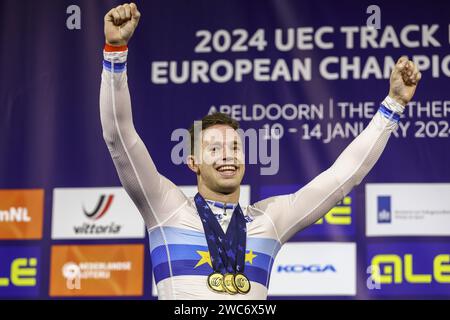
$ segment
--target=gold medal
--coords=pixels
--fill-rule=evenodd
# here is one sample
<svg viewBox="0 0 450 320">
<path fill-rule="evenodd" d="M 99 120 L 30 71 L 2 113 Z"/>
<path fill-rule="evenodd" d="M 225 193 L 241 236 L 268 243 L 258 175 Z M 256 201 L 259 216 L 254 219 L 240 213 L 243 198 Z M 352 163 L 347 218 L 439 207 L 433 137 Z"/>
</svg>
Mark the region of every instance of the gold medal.
<svg viewBox="0 0 450 320">
<path fill-rule="evenodd" d="M 250 291 L 251 287 L 250 282 L 247 277 L 243 274 L 241 273 L 239 273 L 234 276 L 235 287 L 237 288 L 238 292 L 242 294 L 246 294 Z"/>
<path fill-rule="evenodd" d="M 209 275 L 207 280 L 208 286 L 209 288 L 215 292 L 225 292 L 224 285 L 223 286 L 224 280 L 224 276 L 220 273 L 216 272 Z"/>
<path fill-rule="evenodd" d="M 225 274 L 223 279 L 224 287 L 227 293 L 233 295 L 238 293 L 238 291 L 235 284 L 235 275 L 231 273 L 226 273 L 228 274 Z"/>
</svg>

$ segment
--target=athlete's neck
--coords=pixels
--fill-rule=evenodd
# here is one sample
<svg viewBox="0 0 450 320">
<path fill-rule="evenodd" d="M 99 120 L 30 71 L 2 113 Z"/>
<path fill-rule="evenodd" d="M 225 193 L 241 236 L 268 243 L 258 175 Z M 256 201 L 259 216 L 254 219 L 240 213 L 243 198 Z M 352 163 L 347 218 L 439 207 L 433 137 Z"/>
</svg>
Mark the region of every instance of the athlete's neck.
<svg viewBox="0 0 450 320">
<path fill-rule="evenodd" d="M 207 188 L 207 187 L 199 185 L 198 190 L 202 197 L 209 200 L 216 201 L 224 203 L 231 203 L 235 204 L 239 202 L 240 191 L 240 187 L 235 190 L 234 192 L 230 193 L 224 193 L 216 192 Z"/>
</svg>

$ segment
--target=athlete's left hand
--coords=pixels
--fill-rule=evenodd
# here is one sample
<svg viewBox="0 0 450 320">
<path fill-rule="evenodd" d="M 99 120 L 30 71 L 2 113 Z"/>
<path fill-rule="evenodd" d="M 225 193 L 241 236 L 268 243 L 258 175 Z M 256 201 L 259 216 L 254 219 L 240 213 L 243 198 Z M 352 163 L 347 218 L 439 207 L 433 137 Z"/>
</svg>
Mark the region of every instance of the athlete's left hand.
<svg viewBox="0 0 450 320">
<path fill-rule="evenodd" d="M 395 100 L 399 103 L 404 106 L 411 100 L 415 92 L 417 85 L 421 78 L 421 74 L 416 65 L 412 61 L 408 60 L 408 56 L 402 56 L 397 62 L 391 74 L 390 83 L 390 87 L 389 96 Z"/>
</svg>

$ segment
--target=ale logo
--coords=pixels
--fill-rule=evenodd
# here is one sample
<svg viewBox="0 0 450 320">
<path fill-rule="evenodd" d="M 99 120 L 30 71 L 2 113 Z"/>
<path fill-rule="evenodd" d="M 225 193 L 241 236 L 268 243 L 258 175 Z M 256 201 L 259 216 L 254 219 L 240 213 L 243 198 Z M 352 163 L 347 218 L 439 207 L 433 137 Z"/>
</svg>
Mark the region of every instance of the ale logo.
<svg viewBox="0 0 450 320">
<path fill-rule="evenodd" d="M 101 195 L 96 205 L 92 211 L 86 210 L 83 204 L 83 211 L 85 215 L 89 218 L 93 220 L 97 220 L 104 216 L 106 213 L 110 208 L 114 198 L 114 194 L 111 194 L 107 196 L 105 195 Z"/>
<path fill-rule="evenodd" d="M 29 245 L 25 246 L 11 246 L 0 246 L 0 299 L 5 298 L 18 298 L 27 297 L 31 298 L 39 295 L 40 286 L 39 282 L 41 256 L 40 252 L 41 248 L 38 246 Z"/>
<path fill-rule="evenodd" d="M 332 225 L 351 225 L 352 221 L 352 216 L 351 218 L 352 210 L 352 196 L 346 196 L 343 200 L 337 203 L 336 206 L 329 210 L 329 211 L 324 217 L 319 219 L 315 224 L 318 225 L 323 224 L 325 219 L 325 223 Z"/>
<path fill-rule="evenodd" d="M 11 286 L 20 287 L 32 287 L 36 286 L 37 264 L 37 258 L 16 258 L 11 262 L 10 269 L 10 273 L 9 277 L 4 277 L 0 278 L 0 287 L 7 287 Z"/>
<path fill-rule="evenodd" d="M 430 272 L 426 273 L 418 273 L 413 270 L 414 263 L 412 254 L 397 255 L 395 254 L 380 254 L 373 257 L 371 261 L 372 271 L 372 278 L 375 283 L 384 284 L 401 284 L 405 282 L 412 284 L 430 284 L 434 281 L 441 284 L 450 284 L 450 254 L 439 254 L 433 257 L 433 261 L 429 261 L 429 268 Z"/>
</svg>

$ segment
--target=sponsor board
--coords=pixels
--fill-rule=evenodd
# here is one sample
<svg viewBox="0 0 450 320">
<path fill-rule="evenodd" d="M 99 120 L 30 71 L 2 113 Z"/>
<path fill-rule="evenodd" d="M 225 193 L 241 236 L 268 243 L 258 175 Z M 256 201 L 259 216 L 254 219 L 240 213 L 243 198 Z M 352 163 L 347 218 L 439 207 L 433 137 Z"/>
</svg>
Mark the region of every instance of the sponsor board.
<svg viewBox="0 0 450 320">
<path fill-rule="evenodd" d="M 394 183 L 390 184 L 366 184 L 366 236 L 450 236 L 450 184 L 439 183 L 433 184 L 427 184 Z"/>
<path fill-rule="evenodd" d="M 44 190 L 38 189 L 36 190 L 0 190 L 0 240 L 17 240 L 24 239 L 33 240 L 42 238 L 44 207 Z"/>
<path fill-rule="evenodd" d="M 86 188 L 68 189 L 56 188 L 53 193 L 52 239 L 99 239 L 122 238 L 144 238 L 145 234 L 145 229 L 143 220 L 138 210 L 123 188 Z"/>
<path fill-rule="evenodd" d="M 272 269 L 269 290 L 269 295 L 276 296 L 316 296 L 320 295 L 325 296 L 339 296 L 343 295 L 348 296 L 352 296 L 356 294 L 356 244 L 348 242 L 310 242 L 306 243 L 288 243 L 284 244 L 276 258 Z"/>
<path fill-rule="evenodd" d="M 96 245 L 68 246 L 61 245 L 53 246 L 51 251 L 50 296 L 54 297 L 71 296 L 142 296 L 143 290 L 144 245 L 139 244 L 137 245 Z"/>
<path fill-rule="evenodd" d="M 378 244 L 368 244 L 367 249 L 368 285 L 369 293 L 374 296 L 400 296 L 404 297 L 410 295 L 444 295 L 448 297 L 450 294 L 450 247 L 448 243 L 442 242 L 398 242 L 400 243 Z"/>
<path fill-rule="evenodd" d="M 41 262 L 40 248 L 36 246 L 4 246 L 0 248 L 0 297 L 5 298 L 31 298 L 39 296 L 39 273 Z"/>
</svg>

